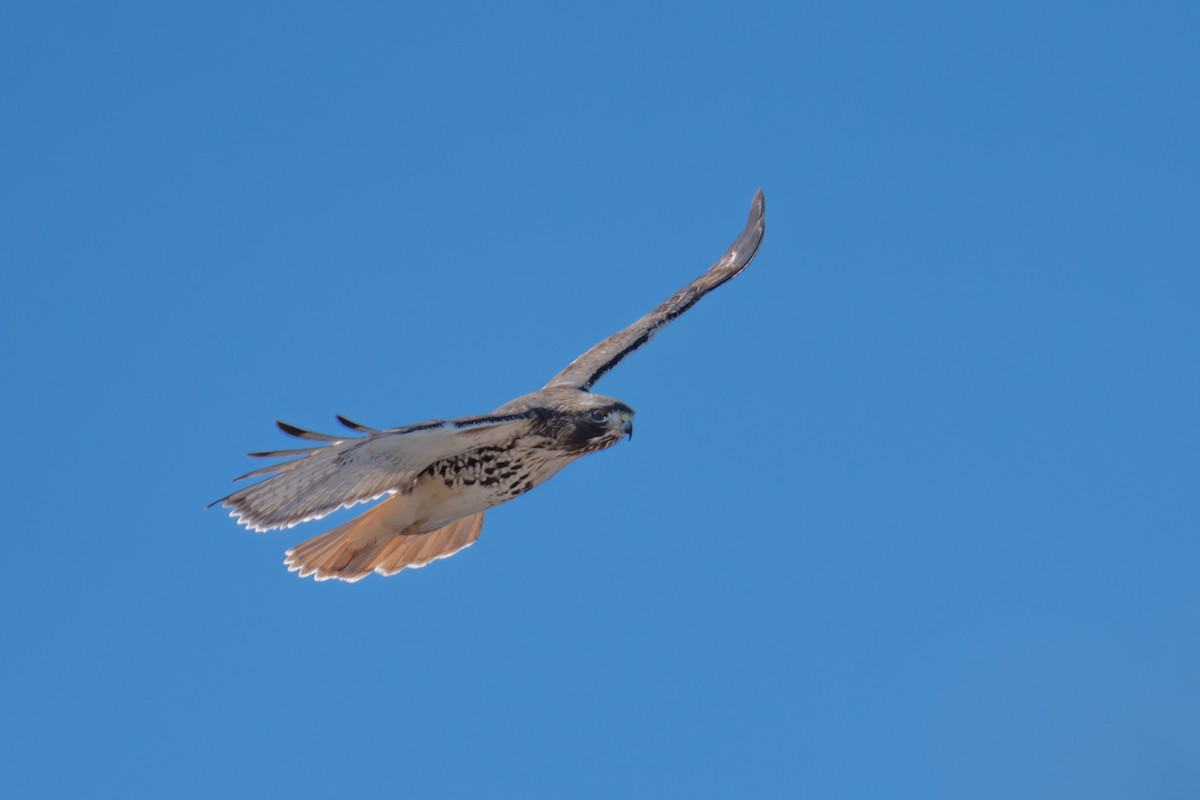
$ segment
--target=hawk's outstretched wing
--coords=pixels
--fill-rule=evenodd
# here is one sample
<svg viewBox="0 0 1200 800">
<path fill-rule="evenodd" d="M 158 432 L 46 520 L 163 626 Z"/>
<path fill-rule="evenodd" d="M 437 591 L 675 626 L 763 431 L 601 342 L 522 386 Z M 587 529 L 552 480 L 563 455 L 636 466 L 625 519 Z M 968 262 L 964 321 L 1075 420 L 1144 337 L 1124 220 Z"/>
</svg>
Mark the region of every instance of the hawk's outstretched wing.
<svg viewBox="0 0 1200 800">
<path fill-rule="evenodd" d="M 348 427 L 368 434 L 362 437 L 343 437 L 314 433 L 279 421 L 279 428 L 292 436 L 324 443 L 314 447 L 249 454 L 256 457 L 283 457 L 292 459 L 244 474 L 237 480 L 264 475 L 273 476 L 213 502 L 232 509 L 230 514 L 252 530 L 261 531 L 290 527 L 309 520 L 318 519 L 342 507 L 348 507 L 399 491 L 406 492 L 424 469 L 435 462 L 477 448 L 507 444 L 523 433 L 535 411 L 434 421 L 379 432 L 338 417 Z"/>
<path fill-rule="evenodd" d="M 689 309 L 706 294 L 738 274 L 753 260 L 763 240 L 765 201 L 761 188 L 755 195 L 746 227 L 726 252 L 708 271 L 633 324 L 597 344 L 576 359 L 548 383 L 544 388 L 571 387 L 587 391 L 623 359 L 646 343 L 662 328 Z"/>
</svg>

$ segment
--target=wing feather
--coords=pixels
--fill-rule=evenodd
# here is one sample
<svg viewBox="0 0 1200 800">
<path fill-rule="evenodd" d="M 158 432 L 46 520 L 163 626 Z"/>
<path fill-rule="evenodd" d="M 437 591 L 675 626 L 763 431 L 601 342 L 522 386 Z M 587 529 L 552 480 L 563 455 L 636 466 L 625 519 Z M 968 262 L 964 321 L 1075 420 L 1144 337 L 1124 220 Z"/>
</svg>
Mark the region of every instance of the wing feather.
<svg viewBox="0 0 1200 800">
<path fill-rule="evenodd" d="M 336 442 L 340 440 L 339 437 L 315 432 L 303 429 L 285 422 L 277 420 L 276 424 L 279 429 L 285 433 L 295 437 L 310 440 L 330 442 Z"/>
<path fill-rule="evenodd" d="M 279 428 L 292 435 L 328 443 L 308 450 L 283 451 L 295 458 L 255 470 L 240 477 L 272 476 L 214 502 L 231 509 L 230 515 L 254 531 L 288 528 L 309 520 L 321 518 L 339 508 L 373 500 L 387 494 L 407 491 L 423 470 L 436 461 L 480 447 L 502 445 L 521 435 L 537 412 L 536 408 L 519 413 L 434 421 L 371 433 L 365 436 L 341 438 L 312 432 L 281 423 Z"/>
<path fill-rule="evenodd" d="M 587 392 L 606 374 L 630 354 L 646 343 L 661 329 L 689 309 L 706 294 L 737 275 L 753 260 L 762 242 L 764 231 L 765 199 L 761 188 L 755 195 L 745 228 L 728 250 L 705 274 L 686 286 L 636 322 L 599 343 L 581 355 L 551 380 L 544 388 L 561 387 L 573 387 Z"/>
<path fill-rule="evenodd" d="M 353 430 L 364 433 L 379 433 L 380 431 L 353 421 L 340 414 L 335 416 L 339 422 L 346 427 Z"/>
<path fill-rule="evenodd" d="M 309 454 L 315 449 L 319 448 L 311 448 L 288 449 L 271 451 L 253 452 L 246 454 L 250 457 L 259 458 L 273 458 L 292 457 Z"/>
</svg>

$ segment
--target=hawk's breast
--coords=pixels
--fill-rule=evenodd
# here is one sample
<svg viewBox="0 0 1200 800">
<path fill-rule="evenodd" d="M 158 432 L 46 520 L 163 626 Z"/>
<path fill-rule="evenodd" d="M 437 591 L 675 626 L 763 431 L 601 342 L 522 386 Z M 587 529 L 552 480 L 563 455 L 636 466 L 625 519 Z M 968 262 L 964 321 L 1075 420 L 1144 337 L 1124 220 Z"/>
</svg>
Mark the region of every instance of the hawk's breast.
<svg viewBox="0 0 1200 800">
<path fill-rule="evenodd" d="M 482 447 L 434 462 L 421 473 L 413 492 L 439 496 L 438 508 L 432 516 L 451 519 L 491 508 L 519 496 L 547 480 L 580 455 L 562 449 L 551 439 L 540 436 L 524 436 L 506 445 Z"/>
</svg>

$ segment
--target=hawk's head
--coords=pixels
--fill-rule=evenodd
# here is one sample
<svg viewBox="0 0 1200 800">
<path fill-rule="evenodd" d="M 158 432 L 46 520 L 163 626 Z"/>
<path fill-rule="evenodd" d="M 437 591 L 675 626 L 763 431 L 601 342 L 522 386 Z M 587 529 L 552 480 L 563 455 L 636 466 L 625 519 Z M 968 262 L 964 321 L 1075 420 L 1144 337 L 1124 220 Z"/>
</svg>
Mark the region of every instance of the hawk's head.
<svg viewBox="0 0 1200 800">
<path fill-rule="evenodd" d="M 546 392 L 545 400 L 551 400 L 542 407 L 539 421 L 544 433 L 557 442 L 566 450 L 582 455 L 612 446 L 627 436 L 632 437 L 634 411 L 626 404 L 614 398 L 573 390 Z"/>
</svg>

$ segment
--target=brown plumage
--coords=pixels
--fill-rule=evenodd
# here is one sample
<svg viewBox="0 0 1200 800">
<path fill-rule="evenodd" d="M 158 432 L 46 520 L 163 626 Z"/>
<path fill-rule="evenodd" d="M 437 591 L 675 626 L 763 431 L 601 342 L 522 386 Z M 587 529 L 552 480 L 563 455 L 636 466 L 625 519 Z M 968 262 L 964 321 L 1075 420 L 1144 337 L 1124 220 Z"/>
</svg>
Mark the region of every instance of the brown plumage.
<svg viewBox="0 0 1200 800">
<path fill-rule="evenodd" d="M 764 201 L 761 189 L 755 196 L 745 230 L 709 270 L 633 324 L 593 346 L 553 378 L 543 389 L 514 399 L 491 414 L 378 430 L 338 417 L 343 426 L 364 436 L 318 434 L 279 421 L 281 431 L 314 444 L 303 448 L 250 454 L 287 460 L 249 472 L 238 479 L 268 476 L 215 502 L 231 509 L 230 515 L 256 532 L 284 528 L 322 517 L 340 508 L 387 497 L 382 502 L 354 519 L 287 551 L 286 565 L 302 577 L 356 581 L 373 571 L 386 576 L 451 555 L 473 543 L 481 533 L 484 511 L 536 487 L 580 456 L 610 447 L 632 432 L 633 410 L 620 401 L 590 393 L 597 381 L 710 291 L 740 273 L 755 257 L 764 234 Z"/>
</svg>

